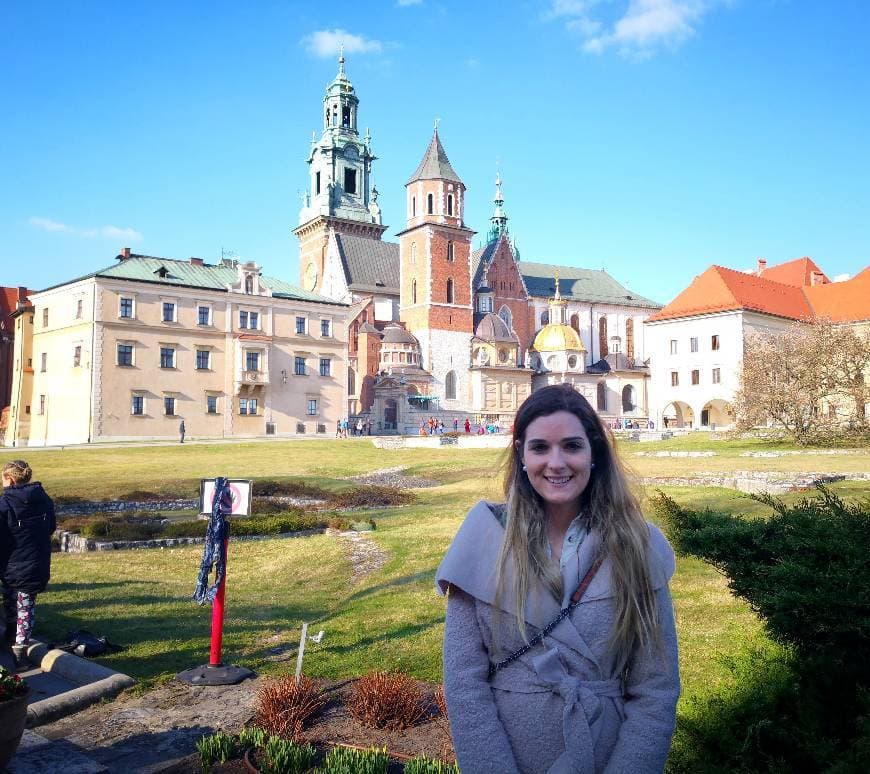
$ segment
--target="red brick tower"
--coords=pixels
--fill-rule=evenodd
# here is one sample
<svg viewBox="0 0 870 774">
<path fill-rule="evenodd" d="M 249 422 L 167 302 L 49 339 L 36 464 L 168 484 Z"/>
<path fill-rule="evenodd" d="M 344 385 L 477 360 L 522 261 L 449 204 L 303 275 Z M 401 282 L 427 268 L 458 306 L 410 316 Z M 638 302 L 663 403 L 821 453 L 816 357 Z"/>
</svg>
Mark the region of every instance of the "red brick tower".
<svg viewBox="0 0 870 774">
<path fill-rule="evenodd" d="M 473 322 L 471 279 L 471 240 L 474 232 L 466 227 L 463 220 L 465 186 L 452 167 L 438 136 L 436 129 L 422 161 L 406 185 L 407 228 L 398 234 L 400 241 L 400 318 L 420 342 L 423 360 L 421 365 L 434 376 L 433 389 L 438 393 L 444 408 L 460 408 L 466 405 L 470 396 L 467 369 Z"/>
</svg>

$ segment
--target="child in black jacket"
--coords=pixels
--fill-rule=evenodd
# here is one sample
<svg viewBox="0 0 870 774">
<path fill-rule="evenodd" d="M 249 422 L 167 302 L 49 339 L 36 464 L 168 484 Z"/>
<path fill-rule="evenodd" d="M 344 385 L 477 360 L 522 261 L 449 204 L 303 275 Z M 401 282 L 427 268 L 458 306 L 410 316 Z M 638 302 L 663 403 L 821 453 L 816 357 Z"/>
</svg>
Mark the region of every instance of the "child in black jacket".
<svg viewBox="0 0 870 774">
<path fill-rule="evenodd" d="M 56 527 L 53 501 L 46 493 L 39 482 L 30 482 L 33 472 L 26 462 L 17 459 L 4 465 L 2 471 L 3 492 L 0 496 L 0 581 L 2 585 L 6 640 L 12 647 L 17 669 L 28 665 L 26 654 L 33 628 L 37 594 L 45 590 L 49 579 L 51 555 L 51 537 Z"/>
</svg>

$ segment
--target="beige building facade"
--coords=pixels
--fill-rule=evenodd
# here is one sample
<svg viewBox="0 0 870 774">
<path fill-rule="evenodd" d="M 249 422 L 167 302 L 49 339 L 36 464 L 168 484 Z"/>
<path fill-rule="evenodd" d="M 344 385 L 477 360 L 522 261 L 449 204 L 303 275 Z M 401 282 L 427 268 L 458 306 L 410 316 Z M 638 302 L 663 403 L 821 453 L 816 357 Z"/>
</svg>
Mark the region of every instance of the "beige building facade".
<svg viewBox="0 0 870 774">
<path fill-rule="evenodd" d="M 125 248 L 115 265 L 89 276 L 32 295 L 31 385 L 13 394 L 11 414 L 18 418 L 30 406 L 29 427 L 12 423 L 4 444 L 36 446 L 116 440 L 179 438 L 182 420 L 187 438 L 285 436 L 326 434 L 345 413 L 347 305 L 326 299 L 279 280 L 263 276 L 257 264 L 226 260 L 214 266 L 195 259 L 180 261 L 132 254 Z"/>
</svg>

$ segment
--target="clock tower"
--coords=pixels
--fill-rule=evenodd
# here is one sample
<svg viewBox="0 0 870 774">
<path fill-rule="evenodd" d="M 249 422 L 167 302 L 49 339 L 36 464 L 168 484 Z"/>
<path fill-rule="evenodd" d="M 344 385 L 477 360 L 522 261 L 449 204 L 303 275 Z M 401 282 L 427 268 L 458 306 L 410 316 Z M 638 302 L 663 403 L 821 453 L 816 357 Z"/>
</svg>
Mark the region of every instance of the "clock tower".
<svg viewBox="0 0 870 774">
<path fill-rule="evenodd" d="M 323 102 L 323 129 L 319 140 L 313 134 L 307 162 L 309 167 L 309 186 L 303 194 L 298 226 L 293 231 L 300 243 L 300 282 L 305 289 L 317 293 L 322 289 L 325 258 L 329 231 L 380 240 L 387 227 L 383 225 L 376 190 L 371 181 L 373 162 L 376 158 L 371 149 L 371 137 L 368 130 L 361 139 L 358 128 L 359 101 L 345 71 L 345 59 L 342 51 L 337 75 L 327 87 Z"/>
</svg>

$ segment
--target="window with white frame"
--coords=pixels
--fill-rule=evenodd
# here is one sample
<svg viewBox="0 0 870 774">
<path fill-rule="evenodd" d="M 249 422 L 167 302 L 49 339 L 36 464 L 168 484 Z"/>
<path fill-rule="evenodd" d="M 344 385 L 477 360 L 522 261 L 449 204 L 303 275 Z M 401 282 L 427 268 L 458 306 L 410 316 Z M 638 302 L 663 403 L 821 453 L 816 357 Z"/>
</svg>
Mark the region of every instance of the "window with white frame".
<svg viewBox="0 0 870 774">
<path fill-rule="evenodd" d="M 40 393 L 39 398 L 39 409 L 38 413 L 41 415 L 45 415 L 46 403 L 46 395 Z"/>
<path fill-rule="evenodd" d="M 160 367 L 164 369 L 172 369 L 176 367 L 176 350 L 174 346 L 162 345 L 160 348 Z"/>
<path fill-rule="evenodd" d="M 73 355 L 73 367 L 77 368 L 81 366 L 82 345 L 75 345 Z"/>
<path fill-rule="evenodd" d="M 260 370 L 260 353 L 257 351 L 246 351 L 246 370 L 256 372 Z"/>
<path fill-rule="evenodd" d="M 720 346 L 720 339 L 719 335 L 715 334 L 711 336 L 711 350 L 719 350 Z"/>
<path fill-rule="evenodd" d="M 671 371 L 670 378 L 671 376 L 671 386 L 674 387 L 679 386 L 679 373 L 676 371 Z"/>
<path fill-rule="evenodd" d="M 43 352 L 40 357 L 41 363 L 40 368 L 41 372 L 47 372 L 47 353 Z"/>
<path fill-rule="evenodd" d="M 700 385 L 700 369 L 693 369 L 691 372 L 691 385 Z"/>
<path fill-rule="evenodd" d="M 331 334 L 331 321 L 328 319 L 321 319 L 320 323 L 321 329 L 321 337 L 329 337 Z"/>
<path fill-rule="evenodd" d="M 131 342 L 117 342 L 116 358 L 117 366 L 123 366 L 130 367 L 134 365 L 134 344 Z"/>
<path fill-rule="evenodd" d="M 42 310 L 42 327 L 44 328 L 48 327 L 49 323 L 49 311 L 47 307 Z"/>
<path fill-rule="evenodd" d="M 206 414 L 218 414 L 218 394 L 206 394 Z"/>
<path fill-rule="evenodd" d="M 256 415 L 258 410 L 258 402 L 256 398 L 239 398 L 239 415 Z"/>
<path fill-rule="evenodd" d="M 196 370 L 210 370 L 210 350 L 206 349 L 196 349 Z"/>
<path fill-rule="evenodd" d="M 133 319 L 135 315 L 135 302 L 133 297 L 125 296 L 121 296 L 119 299 L 119 317 L 123 319 Z"/>
<path fill-rule="evenodd" d="M 248 329 L 248 310 L 239 310 L 239 329 Z"/>
<path fill-rule="evenodd" d="M 177 322 L 177 304 L 173 301 L 162 301 L 162 322 Z"/>
<path fill-rule="evenodd" d="M 83 299 L 79 298 L 76 302 L 76 319 L 82 319 L 83 315 Z"/>
<path fill-rule="evenodd" d="M 294 356 L 294 375 L 305 375 L 306 371 L 305 358 L 302 356 Z"/>
<path fill-rule="evenodd" d="M 320 376 L 327 377 L 331 375 L 331 358 L 319 358 L 319 370 Z"/>
<path fill-rule="evenodd" d="M 670 339 L 670 354 L 675 356 L 678 352 L 678 344 L 676 339 Z"/>
<path fill-rule="evenodd" d="M 131 415 L 136 416 L 144 416 L 145 412 L 145 395 L 141 393 L 133 393 L 131 397 Z"/>
<path fill-rule="evenodd" d="M 163 399 L 164 403 L 164 415 L 169 416 L 176 416 L 176 400 L 175 396 L 165 395 Z"/>
<path fill-rule="evenodd" d="M 199 304 L 197 307 L 197 324 L 201 326 L 210 326 L 212 319 L 212 310 L 210 305 L 204 304 Z"/>
<path fill-rule="evenodd" d="M 721 381 L 721 375 L 720 368 L 712 368 L 712 384 L 719 384 Z"/>
<path fill-rule="evenodd" d="M 296 316 L 295 321 L 295 333 L 301 335 L 306 333 L 306 318 L 303 316 Z"/>
<path fill-rule="evenodd" d="M 690 352 L 694 353 L 698 352 L 698 337 L 690 337 Z"/>
<path fill-rule="evenodd" d="M 310 416 L 314 416 L 318 414 L 317 405 L 317 399 L 313 398 L 309 398 L 307 402 L 307 414 Z"/>
</svg>

